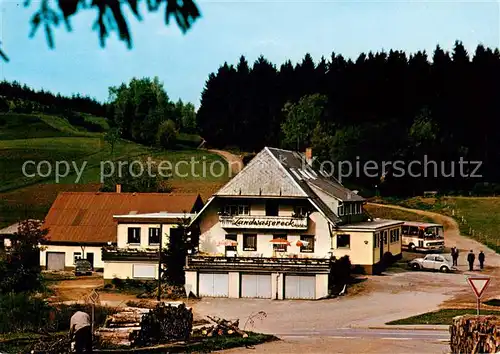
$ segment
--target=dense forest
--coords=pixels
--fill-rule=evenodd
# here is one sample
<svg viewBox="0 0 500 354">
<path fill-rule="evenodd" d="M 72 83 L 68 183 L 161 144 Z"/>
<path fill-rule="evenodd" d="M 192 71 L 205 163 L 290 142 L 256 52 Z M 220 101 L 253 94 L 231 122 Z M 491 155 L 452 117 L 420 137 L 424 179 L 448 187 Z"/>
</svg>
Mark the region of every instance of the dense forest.
<svg viewBox="0 0 500 354">
<path fill-rule="evenodd" d="M 34 90 L 26 85 L 22 85 L 15 81 L 11 82 L 3 81 L 0 84 L 0 95 L 2 98 L 1 106 L 5 106 L 5 99 L 12 101 L 19 101 L 20 104 L 15 105 L 19 113 L 31 113 L 32 111 L 52 113 L 62 113 L 68 111 L 80 112 L 103 117 L 107 114 L 106 104 L 101 103 L 94 99 L 87 96 L 83 96 L 79 94 L 75 94 L 70 97 L 63 96 L 59 94 L 54 94 L 48 91 L 42 90 Z"/>
<path fill-rule="evenodd" d="M 225 63 L 214 73 L 210 74 L 203 92 L 197 119 L 201 134 L 209 143 L 217 147 L 236 146 L 244 150 L 259 150 L 265 146 L 278 146 L 302 150 L 311 146 L 317 157 L 334 161 L 409 161 L 426 159 L 438 162 L 435 174 L 432 165 L 426 178 L 396 177 L 391 169 L 374 177 L 360 176 L 352 182 L 373 190 L 376 186 L 383 192 L 393 194 L 413 194 L 432 189 L 461 193 L 474 189 L 495 188 L 500 192 L 497 186 L 483 183 L 498 181 L 500 176 L 500 103 L 500 51 L 479 45 L 471 56 L 461 42 L 457 41 L 450 53 L 437 46 L 430 59 L 426 51 L 409 54 L 401 51 L 363 53 L 354 61 L 335 53 L 328 60 L 323 58 L 316 64 L 308 53 L 296 66 L 288 61 L 278 67 L 261 56 L 251 66 L 243 56 L 235 66 Z M 458 162 L 461 158 L 466 161 L 483 161 L 482 167 L 475 173 L 483 178 L 463 177 L 472 173 L 475 167 L 471 165 L 460 175 Z M 455 177 L 441 176 L 453 172 Z M 450 166 L 455 162 L 455 172 Z"/>
</svg>

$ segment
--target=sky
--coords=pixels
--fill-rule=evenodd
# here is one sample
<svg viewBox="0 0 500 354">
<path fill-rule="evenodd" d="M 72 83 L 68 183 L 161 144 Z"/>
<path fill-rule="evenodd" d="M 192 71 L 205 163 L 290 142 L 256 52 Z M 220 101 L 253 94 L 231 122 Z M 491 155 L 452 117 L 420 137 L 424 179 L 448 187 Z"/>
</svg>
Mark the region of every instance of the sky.
<svg viewBox="0 0 500 354">
<path fill-rule="evenodd" d="M 159 77 L 171 99 L 193 102 L 197 108 L 208 75 L 225 62 L 236 64 L 242 54 L 252 64 L 261 54 L 277 66 L 289 59 L 295 64 L 309 52 L 316 62 L 323 56 L 328 59 L 333 51 L 353 59 L 363 52 L 397 49 L 412 53 L 423 49 L 431 55 L 437 44 L 450 51 L 456 39 L 461 41 L 471 54 L 479 43 L 491 48 L 498 48 L 500 44 L 500 1 L 494 1 L 318 1 L 197 1 L 202 16 L 184 36 L 172 19 L 169 26 L 165 25 L 163 12 L 147 13 L 144 3 L 141 9 L 143 20 L 139 21 L 128 15 L 134 46 L 131 50 L 113 34 L 108 38 L 105 49 L 100 47 L 97 33 L 91 29 L 97 15 L 94 9 L 81 11 L 71 20 L 73 31 L 68 33 L 64 26 L 55 29 L 55 50 L 49 49 L 42 27 L 30 40 L 30 18 L 39 7 L 39 1 L 33 0 L 30 7 L 23 7 L 24 0 L 0 0 L 0 37 L 3 49 L 11 59 L 9 63 L 0 62 L 0 75 L 2 79 L 24 83 L 36 89 L 41 88 L 66 95 L 81 93 L 105 102 L 108 98 L 108 87 L 120 85 L 134 77 Z"/>
</svg>

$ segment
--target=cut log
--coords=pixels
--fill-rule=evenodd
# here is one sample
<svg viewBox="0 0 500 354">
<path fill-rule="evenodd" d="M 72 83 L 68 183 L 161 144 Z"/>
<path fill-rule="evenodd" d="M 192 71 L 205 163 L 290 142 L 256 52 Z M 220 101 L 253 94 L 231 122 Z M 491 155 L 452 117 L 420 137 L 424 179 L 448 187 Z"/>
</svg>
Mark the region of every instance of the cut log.
<svg viewBox="0 0 500 354">
<path fill-rule="evenodd" d="M 475 316 L 467 315 L 455 317 L 450 328 L 450 348 L 453 353 L 496 353 L 500 351 L 500 319 L 494 316 Z"/>
</svg>

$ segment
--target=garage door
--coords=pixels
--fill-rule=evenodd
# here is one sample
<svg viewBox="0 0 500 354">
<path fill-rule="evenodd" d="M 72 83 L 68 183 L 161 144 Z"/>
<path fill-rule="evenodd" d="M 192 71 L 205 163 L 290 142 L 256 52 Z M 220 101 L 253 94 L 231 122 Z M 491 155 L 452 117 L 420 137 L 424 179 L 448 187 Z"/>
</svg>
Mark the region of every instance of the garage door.
<svg viewBox="0 0 500 354">
<path fill-rule="evenodd" d="M 228 297 L 228 273 L 199 273 L 199 296 L 204 297 Z"/>
<path fill-rule="evenodd" d="M 315 292 L 316 282 L 315 276 L 285 276 L 285 299 L 315 299 Z"/>
<path fill-rule="evenodd" d="M 264 298 L 268 299 L 272 298 L 271 278 L 270 274 L 263 275 L 247 274 L 243 274 L 241 281 L 241 296 L 245 298 Z"/>
<path fill-rule="evenodd" d="M 47 270 L 59 271 L 64 270 L 65 264 L 65 253 L 55 252 L 48 252 L 47 255 Z"/>
<path fill-rule="evenodd" d="M 155 265 L 138 264 L 134 264 L 133 267 L 133 278 L 138 279 L 155 279 L 156 277 L 156 270 L 157 266 Z"/>
</svg>

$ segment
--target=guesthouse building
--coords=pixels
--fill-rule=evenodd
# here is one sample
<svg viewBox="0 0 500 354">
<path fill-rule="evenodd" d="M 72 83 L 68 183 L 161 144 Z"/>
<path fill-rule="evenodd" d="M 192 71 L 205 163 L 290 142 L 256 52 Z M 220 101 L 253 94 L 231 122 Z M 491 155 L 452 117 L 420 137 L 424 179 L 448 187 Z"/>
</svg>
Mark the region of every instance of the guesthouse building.
<svg viewBox="0 0 500 354">
<path fill-rule="evenodd" d="M 328 281 L 331 257 L 349 256 L 352 264 L 362 267 L 370 274 L 377 272 L 383 256 L 389 254 L 395 257 L 401 256 L 401 243 L 400 230 L 402 222 L 391 220 L 381 220 L 370 218 L 363 209 L 365 198 L 346 188 L 339 181 L 312 167 L 312 150 L 302 153 L 266 147 L 250 161 L 246 167 L 209 199 L 201 211 L 193 217 L 192 225 L 196 225 L 200 233 L 197 253 L 189 256 L 186 265 L 186 287 L 199 296 L 214 297 L 288 299 L 318 299 L 328 295 Z"/>
</svg>

